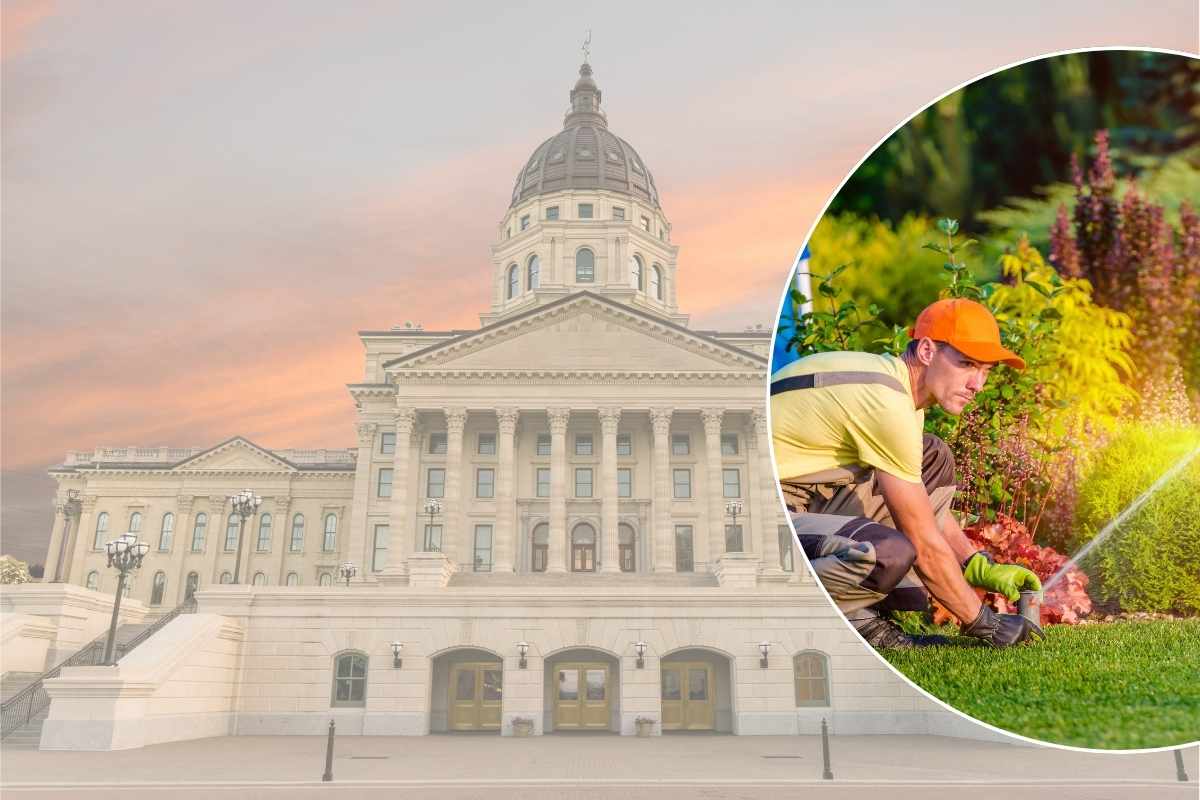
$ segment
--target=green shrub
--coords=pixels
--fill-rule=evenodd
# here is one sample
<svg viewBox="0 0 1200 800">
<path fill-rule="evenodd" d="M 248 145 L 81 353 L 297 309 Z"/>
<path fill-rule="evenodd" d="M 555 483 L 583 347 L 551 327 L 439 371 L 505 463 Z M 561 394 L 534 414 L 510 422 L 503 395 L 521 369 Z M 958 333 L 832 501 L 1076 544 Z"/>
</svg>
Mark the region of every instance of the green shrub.
<svg viewBox="0 0 1200 800">
<path fill-rule="evenodd" d="M 1136 512 L 1083 559 L 1083 567 L 1094 579 L 1091 589 L 1093 596 L 1103 601 L 1116 602 L 1126 611 L 1170 611 L 1200 613 L 1200 516 L 1196 515 L 1200 492 L 1200 456 L 1196 456 L 1184 470 L 1165 484 Z M 1087 543 L 1165 473 L 1200 445 L 1200 428 L 1130 426 L 1123 428 L 1095 457 L 1080 485 L 1076 510 L 1077 530 L 1072 552 Z"/>
</svg>

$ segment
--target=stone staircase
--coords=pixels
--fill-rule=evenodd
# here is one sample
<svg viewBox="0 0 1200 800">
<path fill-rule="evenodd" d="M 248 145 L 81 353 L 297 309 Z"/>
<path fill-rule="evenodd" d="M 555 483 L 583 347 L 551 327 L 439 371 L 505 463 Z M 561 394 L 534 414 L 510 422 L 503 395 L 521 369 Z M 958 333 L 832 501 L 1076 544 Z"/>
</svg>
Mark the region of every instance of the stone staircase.
<svg viewBox="0 0 1200 800">
<path fill-rule="evenodd" d="M 41 673 L 29 672 L 14 672 L 5 672 L 0 678 L 0 703 L 6 702 L 13 696 L 41 678 Z"/>
</svg>

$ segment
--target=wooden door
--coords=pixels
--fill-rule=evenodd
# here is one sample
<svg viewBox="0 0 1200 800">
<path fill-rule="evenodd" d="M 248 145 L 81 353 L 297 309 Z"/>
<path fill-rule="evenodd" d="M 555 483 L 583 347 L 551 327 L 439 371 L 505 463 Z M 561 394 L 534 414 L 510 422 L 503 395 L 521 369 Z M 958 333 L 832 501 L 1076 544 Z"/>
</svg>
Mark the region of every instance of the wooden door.
<svg viewBox="0 0 1200 800">
<path fill-rule="evenodd" d="M 449 703 L 450 729 L 459 731 L 482 730 L 498 730 L 500 726 L 502 694 L 502 665 L 498 662 L 468 662 L 451 665 L 449 693 Z"/>
<path fill-rule="evenodd" d="M 612 690 L 608 665 L 601 663 L 573 663 L 559 665 L 555 668 L 554 709 L 555 730 L 607 730 L 610 726 L 610 703 Z"/>
<path fill-rule="evenodd" d="M 714 672 L 712 665 L 705 662 L 664 662 L 661 667 L 662 695 L 662 730 L 713 730 L 715 726 L 715 701 L 713 680 Z"/>
</svg>

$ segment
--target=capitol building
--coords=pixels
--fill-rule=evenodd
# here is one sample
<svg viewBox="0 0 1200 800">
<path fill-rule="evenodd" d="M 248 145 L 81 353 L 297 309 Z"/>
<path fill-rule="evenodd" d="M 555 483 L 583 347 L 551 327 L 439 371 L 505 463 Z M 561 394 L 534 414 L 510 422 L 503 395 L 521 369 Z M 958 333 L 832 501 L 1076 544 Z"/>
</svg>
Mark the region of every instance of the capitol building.
<svg viewBox="0 0 1200 800">
<path fill-rule="evenodd" d="M 591 67 L 582 65 L 562 126 L 521 164 L 491 250 L 490 301 L 477 330 L 434 331 L 410 325 L 359 333 L 365 351 L 362 381 L 346 387 L 356 410 L 356 447 L 342 450 L 269 449 L 240 436 L 204 449 L 103 447 L 71 453 L 51 471 L 60 498 L 43 582 L 26 589 L 59 609 L 116 591 L 117 575 L 105 562 L 105 542 L 131 531 L 151 547 L 124 601 L 148 620 L 183 609 L 112 667 L 78 666 L 44 682 L 50 701 L 40 740 L 42 749 L 119 749 L 211 735 L 322 734 L 332 718 L 340 734 L 413 735 L 460 731 L 545 734 L 704 731 L 749 735 L 815 732 L 824 717 L 836 733 L 940 733 L 957 721 L 884 668 L 834 612 L 795 551 L 773 477 L 764 410 L 770 332 L 693 330 L 677 302 L 679 283 L 689 279 L 650 168 L 634 146 L 611 131 Z M 228 498 L 246 488 L 263 499 L 243 527 Z M 36 618 L 36 605 L 15 589 L 4 594 L 5 611 Z"/>
</svg>

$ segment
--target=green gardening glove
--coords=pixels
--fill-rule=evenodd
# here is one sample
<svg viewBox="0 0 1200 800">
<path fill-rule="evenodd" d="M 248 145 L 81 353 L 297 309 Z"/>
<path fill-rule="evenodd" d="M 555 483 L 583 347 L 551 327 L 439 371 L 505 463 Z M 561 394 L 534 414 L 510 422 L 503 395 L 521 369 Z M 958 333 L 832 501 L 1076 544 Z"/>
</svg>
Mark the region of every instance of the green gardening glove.
<svg viewBox="0 0 1200 800">
<path fill-rule="evenodd" d="M 979 551 L 970 556 L 964 564 L 964 578 L 970 585 L 1002 594 L 1011 602 L 1018 602 L 1020 590 L 1041 590 L 1042 586 L 1036 574 L 1027 568 L 1013 564 L 996 564 L 985 551 Z"/>
</svg>

